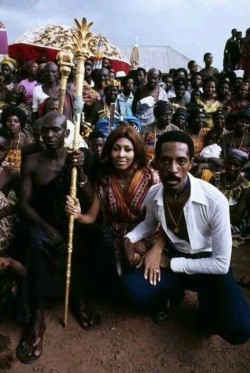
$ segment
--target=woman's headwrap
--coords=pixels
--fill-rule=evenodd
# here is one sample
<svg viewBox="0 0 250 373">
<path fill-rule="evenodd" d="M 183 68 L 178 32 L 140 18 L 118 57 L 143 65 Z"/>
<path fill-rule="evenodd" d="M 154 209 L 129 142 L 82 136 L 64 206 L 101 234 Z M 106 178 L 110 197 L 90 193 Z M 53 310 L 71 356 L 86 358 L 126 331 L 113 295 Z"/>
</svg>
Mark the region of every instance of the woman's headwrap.
<svg viewBox="0 0 250 373">
<path fill-rule="evenodd" d="M 248 161 L 248 157 L 247 153 L 244 152 L 244 151 L 237 149 L 231 149 L 228 153 L 227 159 L 232 158 L 237 159 L 242 165 L 242 166 Z"/>
<path fill-rule="evenodd" d="M 158 100 L 155 105 L 153 111 L 154 109 L 154 115 L 156 119 L 160 117 L 162 115 L 168 110 L 174 111 L 172 106 L 168 101 Z"/>
<path fill-rule="evenodd" d="M 6 65 L 9 67 L 12 73 L 17 70 L 18 66 L 17 61 L 14 59 L 7 56 L 6 57 L 5 56 L 1 62 L 1 66 Z"/>
<path fill-rule="evenodd" d="M 177 117 L 182 116 L 186 119 L 187 122 L 188 118 L 188 113 L 186 108 L 180 107 L 182 108 L 178 108 L 173 115 L 173 121 L 175 121 Z"/>
<path fill-rule="evenodd" d="M 197 106 L 193 107 L 188 111 L 189 117 L 190 122 L 192 122 L 196 116 L 196 115 L 201 114 L 202 114 L 206 115 L 206 111 L 202 105 L 198 105 L 197 103 Z"/>
<path fill-rule="evenodd" d="M 213 113 L 212 116 L 213 121 L 214 119 L 215 118 L 220 115 L 222 115 L 226 118 L 224 119 L 227 119 L 228 114 L 225 110 L 221 109 L 219 109 Z"/>
</svg>

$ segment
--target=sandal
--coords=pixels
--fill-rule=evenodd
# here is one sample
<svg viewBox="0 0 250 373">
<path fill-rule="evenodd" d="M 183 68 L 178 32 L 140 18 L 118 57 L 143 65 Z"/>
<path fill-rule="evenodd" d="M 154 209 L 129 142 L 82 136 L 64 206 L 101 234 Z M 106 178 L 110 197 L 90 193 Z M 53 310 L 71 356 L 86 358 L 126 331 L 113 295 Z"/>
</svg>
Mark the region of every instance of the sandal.
<svg viewBox="0 0 250 373">
<path fill-rule="evenodd" d="M 171 313 L 169 309 L 165 309 L 156 313 L 151 316 L 152 320 L 158 325 L 163 324 L 169 321 L 173 316 L 172 311 Z"/>
<path fill-rule="evenodd" d="M 17 345 L 16 354 L 17 358 L 23 363 L 25 364 L 29 364 L 33 363 L 41 357 L 43 349 L 43 339 L 46 328 L 46 326 L 44 320 L 43 320 L 40 325 L 37 333 L 34 333 L 34 330 L 30 330 L 27 334 L 27 335 L 22 338 L 18 346 Z M 31 354 L 27 352 L 24 349 L 24 342 L 26 345 L 26 349 L 28 344 L 32 350 Z"/>
<path fill-rule="evenodd" d="M 243 287 L 250 288 L 250 276 L 244 276 L 240 278 L 237 281 L 238 284 Z"/>
<path fill-rule="evenodd" d="M 171 319 L 173 318 L 174 310 L 174 306 L 170 303 L 172 303 L 169 299 L 165 307 L 163 307 L 151 316 L 152 320 L 158 325 L 163 324 L 167 322 Z"/>
<path fill-rule="evenodd" d="M 91 330 L 96 328 L 100 325 L 101 321 L 100 315 L 96 312 L 95 312 L 91 306 L 86 304 L 85 302 L 81 300 L 76 310 L 75 315 L 81 327 L 85 330 Z"/>
</svg>

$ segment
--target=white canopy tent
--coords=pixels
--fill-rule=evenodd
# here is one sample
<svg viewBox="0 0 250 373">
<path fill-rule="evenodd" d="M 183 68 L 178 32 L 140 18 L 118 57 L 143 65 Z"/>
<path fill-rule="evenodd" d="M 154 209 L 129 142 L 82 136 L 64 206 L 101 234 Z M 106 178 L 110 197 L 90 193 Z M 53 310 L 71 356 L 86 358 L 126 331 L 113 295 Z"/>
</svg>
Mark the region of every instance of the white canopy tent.
<svg viewBox="0 0 250 373">
<path fill-rule="evenodd" d="M 169 46 L 160 46 L 138 45 L 139 55 L 139 66 L 144 68 L 148 70 L 153 67 L 158 68 L 161 72 L 165 73 L 169 71 L 169 69 L 174 68 L 178 68 L 183 67 L 187 70 L 187 65 L 190 59 Z M 130 60 L 131 53 L 133 46 L 118 46 L 118 47 L 126 59 Z M 199 65 L 199 71 L 201 68 Z"/>
</svg>

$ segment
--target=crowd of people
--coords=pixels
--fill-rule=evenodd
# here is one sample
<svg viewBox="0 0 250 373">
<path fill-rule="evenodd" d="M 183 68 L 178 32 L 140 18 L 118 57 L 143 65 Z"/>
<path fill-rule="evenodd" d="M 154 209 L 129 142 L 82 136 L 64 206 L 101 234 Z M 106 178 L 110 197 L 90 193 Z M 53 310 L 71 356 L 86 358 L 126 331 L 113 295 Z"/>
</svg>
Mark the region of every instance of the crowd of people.
<svg viewBox="0 0 250 373">
<path fill-rule="evenodd" d="M 113 70 L 105 57 L 101 69 L 94 69 L 91 59 L 85 60 L 85 75 L 82 96 L 84 102 L 79 150 L 73 152 L 75 69 L 70 74 L 65 96 L 63 114 L 59 112 L 60 74 L 56 61 L 41 63 L 30 61 L 18 67 L 17 61 L 7 56 L 1 61 L 0 90 L 0 276 L 0 314 L 3 319 L 11 298 L 15 295 L 16 319 L 24 325 L 24 331 L 16 350 L 17 358 L 23 363 L 33 363 L 41 356 L 46 325 L 44 309 L 48 299 L 62 297 L 64 292 L 68 223 L 68 216 L 73 215 L 75 224 L 71 279 L 70 306 L 81 327 L 87 330 L 98 327 L 102 319 L 88 302 L 88 295 L 101 294 L 107 299 L 130 303 L 149 311 L 154 322 L 161 324 L 173 317 L 175 309 L 184 298 L 185 290 L 198 292 L 200 328 L 206 332 L 219 335 L 231 344 L 244 344 L 250 336 L 250 315 L 248 303 L 234 277 L 230 265 L 232 246 L 246 242 L 250 233 L 250 73 L 246 67 L 244 76 L 236 75 L 241 63 L 232 56 L 233 41 L 238 40 L 238 32 L 234 29 L 225 49 L 224 68 L 222 72 L 213 66 L 213 54 L 208 52 L 204 56 L 205 67 L 199 71 L 197 63 L 192 60 L 187 66 L 165 72 L 152 68 L 148 71 L 140 67 L 126 73 Z M 7 337 L 0 336 L 0 366 L 9 367 L 13 358 Z M 77 167 L 77 197 L 73 198 L 69 195 L 72 167 Z M 244 286 L 250 286 L 250 273 L 237 281 Z M 242 50 L 249 44 L 247 31 Z M 250 64 L 249 58 L 243 67 Z"/>
</svg>

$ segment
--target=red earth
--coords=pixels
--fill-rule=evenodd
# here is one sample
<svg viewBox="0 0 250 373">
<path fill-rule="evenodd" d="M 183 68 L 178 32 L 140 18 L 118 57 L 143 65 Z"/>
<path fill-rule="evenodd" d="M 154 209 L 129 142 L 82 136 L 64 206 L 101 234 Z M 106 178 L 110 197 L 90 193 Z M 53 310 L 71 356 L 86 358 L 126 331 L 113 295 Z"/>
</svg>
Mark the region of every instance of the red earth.
<svg viewBox="0 0 250 373">
<path fill-rule="evenodd" d="M 65 329 L 61 324 L 63 305 L 58 303 L 49 306 L 46 312 L 47 329 L 44 339 L 44 347 L 42 356 L 37 362 L 31 365 L 24 365 L 16 361 L 9 373 L 29 373 L 33 372 L 46 373 L 161 373 L 250 373 L 250 343 L 240 346 L 232 346 L 217 336 L 206 337 L 198 331 L 196 318 L 197 302 L 195 293 L 187 292 L 185 299 L 176 311 L 174 318 L 166 324 L 159 326 L 153 323 L 148 315 L 138 313 L 133 310 L 119 306 L 115 306 L 95 300 L 95 307 L 102 317 L 102 324 L 98 329 L 87 332 L 81 329 L 70 312 L 68 325 Z M 232 267 L 236 278 L 250 273 L 250 240 L 244 245 L 233 249 Z M 11 335 L 13 349 L 15 349 L 21 334 L 21 328 L 11 320 L 1 325 L 1 332 Z M 244 292 L 250 302 L 250 289 L 243 289 Z"/>
</svg>

